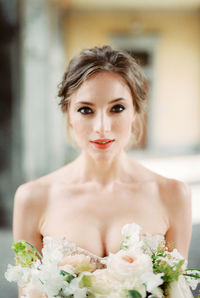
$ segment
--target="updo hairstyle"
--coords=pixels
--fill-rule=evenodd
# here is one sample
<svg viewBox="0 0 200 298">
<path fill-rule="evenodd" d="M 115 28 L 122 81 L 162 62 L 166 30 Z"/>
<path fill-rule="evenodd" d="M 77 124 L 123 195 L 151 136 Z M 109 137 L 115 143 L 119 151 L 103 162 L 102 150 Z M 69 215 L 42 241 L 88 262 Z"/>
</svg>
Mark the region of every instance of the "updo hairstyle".
<svg viewBox="0 0 200 298">
<path fill-rule="evenodd" d="M 147 80 L 142 72 L 141 68 L 133 57 L 126 52 L 112 49 L 111 46 L 106 45 L 101 47 L 95 47 L 88 49 L 84 49 L 77 55 L 72 58 L 64 74 L 62 81 L 59 85 L 58 97 L 61 97 L 59 104 L 63 113 L 68 113 L 71 96 L 81 85 L 85 81 L 90 77 L 95 74 L 102 71 L 113 72 L 118 74 L 122 77 L 129 87 L 132 95 L 134 108 L 136 112 L 136 118 L 132 130 L 134 137 L 128 147 L 134 142 L 135 144 L 139 142 L 143 133 L 143 124 L 145 112 L 147 111 L 147 99 L 148 87 Z M 69 127 L 67 127 L 67 133 L 71 143 L 74 143 L 69 132 Z"/>
</svg>

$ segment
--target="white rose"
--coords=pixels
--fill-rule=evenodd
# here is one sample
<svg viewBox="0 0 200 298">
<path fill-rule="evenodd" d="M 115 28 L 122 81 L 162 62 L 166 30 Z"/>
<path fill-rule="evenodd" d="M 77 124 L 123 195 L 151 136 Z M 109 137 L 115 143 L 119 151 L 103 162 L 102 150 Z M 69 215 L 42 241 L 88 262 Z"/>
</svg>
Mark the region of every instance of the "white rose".
<svg viewBox="0 0 200 298">
<path fill-rule="evenodd" d="M 113 291 L 113 288 L 117 287 L 117 281 L 112 278 L 107 269 L 98 269 L 92 273 L 92 284 L 91 288 L 93 292 L 94 291 L 95 294 L 107 294 Z"/>
<path fill-rule="evenodd" d="M 74 270 L 75 273 L 78 273 L 82 271 L 89 271 L 91 272 L 95 270 L 96 269 L 96 265 L 95 263 L 91 261 L 91 257 L 83 254 L 73 254 L 75 255 L 70 255 L 65 257 L 59 265 L 60 266 L 63 268 L 63 265 L 69 265 L 73 267 L 71 268 L 77 269 L 77 272 Z M 82 270 L 83 269 L 85 270 Z"/>
<path fill-rule="evenodd" d="M 143 273 L 148 271 L 152 271 L 152 262 L 151 257 L 140 252 L 136 249 L 132 249 L 125 251 L 126 250 L 121 250 L 115 254 L 110 253 L 107 263 L 107 268 L 110 273 L 113 276 L 118 280 L 123 280 L 127 278 L 132 278 L 140 276 Z"/>
</svg>

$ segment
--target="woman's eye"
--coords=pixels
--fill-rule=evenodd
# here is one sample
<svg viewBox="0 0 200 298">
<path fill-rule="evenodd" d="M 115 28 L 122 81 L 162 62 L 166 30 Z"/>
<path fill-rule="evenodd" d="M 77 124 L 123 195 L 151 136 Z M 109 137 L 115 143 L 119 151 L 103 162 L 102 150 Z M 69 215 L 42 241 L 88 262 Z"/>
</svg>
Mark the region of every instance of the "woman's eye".
<svg viewBox="0 0 200 298">
<path fill-rule="evenodd" d="M 78 109 L 78 113 L 79 112 L 84 115 L 93 113 L 91 109 L 92 108 L 86 107 L 80 107 L 82 108 Z"/>
<path fill-rule="evenodd" d="M 125 108 L 123 105 L 119 104 L 117 105 L 115 105 L 112 109 L 111 111 L 113 111 L 114 108 L 114 112 L 118 113 L 122 112 Z"/>
<path fill-rule="evenodd" d="M 84 115 L 91 114 L 93 114 L 93 112 L 91 108 L 87 107 L 82 107 L 78 109 L 78 113 L 79 112 Z M 115 113 L 119 113 L 123 111 L 125 108 L 123 105 L 119 104 L 116 105 L 110 110 Z"/>
</svg>

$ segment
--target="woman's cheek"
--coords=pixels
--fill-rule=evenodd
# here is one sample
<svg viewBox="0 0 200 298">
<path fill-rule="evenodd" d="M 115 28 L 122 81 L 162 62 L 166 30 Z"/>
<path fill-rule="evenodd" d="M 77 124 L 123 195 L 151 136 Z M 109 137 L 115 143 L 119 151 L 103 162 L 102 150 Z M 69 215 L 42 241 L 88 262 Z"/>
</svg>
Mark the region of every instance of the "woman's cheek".
<svg viewBox="0 0 200 298">
<path fill-rule="evenodd" d="M 115 131 L 119 133 L 120 134 L 125 136 L 129 134 L 131 130 L 131 119 L 129 119 L 128 115 L 127 117 L 123 117 L 125 118 L 118 120 L 120 121 L 116 121 L 115 126 Z"/>
<path fill-rule="evenodd" d="M 85 121 L 82 121 L 78 120 L 80 121 L 75 121 L 73 124 L 73 129 L 75 137 L 75 139 L 78 144 L 82 144 L 90 140 L 89 139 L 89 138 L 91 131 L 90 125 L 86 124 Z"/>
<path fill-rule="evenodd" d="M 120 147 L 123 148 L 127 145 L 130 139 L 131 135 L 131 127 L 132 123 L 130 118 L 127 115 L 127 117 L 122 120 L 124 121 L 118 121 L 115 126 L 116 138 L 118 138 L 118 142 L 120 143 Z"/>
</svg>

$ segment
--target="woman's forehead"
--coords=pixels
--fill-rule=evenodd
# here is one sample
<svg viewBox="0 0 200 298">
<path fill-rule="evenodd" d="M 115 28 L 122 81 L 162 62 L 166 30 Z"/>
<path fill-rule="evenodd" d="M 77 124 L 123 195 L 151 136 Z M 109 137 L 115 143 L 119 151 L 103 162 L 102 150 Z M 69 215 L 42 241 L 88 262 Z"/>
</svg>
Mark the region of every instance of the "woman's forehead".
<svg viewBox="0 0 200 298">
<path fill-rule="evenodd" d="M 80 101 L 93 101 L 97 99 L 102 99 L 103 97 L 106 101 L 110 101 L 119 98 L 132 99 L 131 96 L 132 98 L 131 92 L 128 85 L 125 81 L 119 74 L 112 72 L 100 72 L 98 73 L 93 75 L 83 82 L 79 88 L 72 94 L 71 98 L 73 103 L 76 104 Z"/>
</svg>

